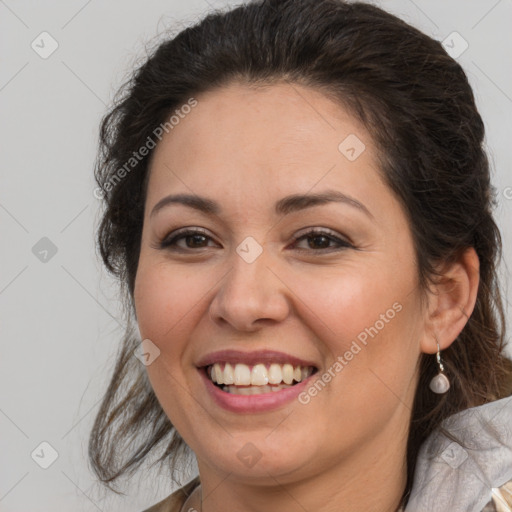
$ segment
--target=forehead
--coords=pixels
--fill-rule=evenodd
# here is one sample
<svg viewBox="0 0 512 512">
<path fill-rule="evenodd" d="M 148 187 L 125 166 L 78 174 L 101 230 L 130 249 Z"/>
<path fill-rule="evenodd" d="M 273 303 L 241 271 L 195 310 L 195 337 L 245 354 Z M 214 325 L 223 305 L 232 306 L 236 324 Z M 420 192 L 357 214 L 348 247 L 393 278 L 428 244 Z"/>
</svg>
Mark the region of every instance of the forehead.
<svg viewBox="0 0 512 512">
<path fill-rule="evenodd" d="M 314 187 L 327 188 L 341 185 L 355 194 L 367 194 L 368 186 L 378 187 L 379 180 L 373 140 L 363 125 L 342 107 L 318 91 L 295 84 L 281 83 L 263 87 L 237 83 L 196 96 L 197 105 L 179 120 L 156 147 L 152 162 L 148 193 L 149 203 L 159 191 L 171 189 L 191 193 L 207 190 L 217 196 L 224 196 L 227 188 L 243 196 L 253 196 L 257 191 L 269 197 L 277 192 L 284 193 L 306 192 Z"/>
</svg>

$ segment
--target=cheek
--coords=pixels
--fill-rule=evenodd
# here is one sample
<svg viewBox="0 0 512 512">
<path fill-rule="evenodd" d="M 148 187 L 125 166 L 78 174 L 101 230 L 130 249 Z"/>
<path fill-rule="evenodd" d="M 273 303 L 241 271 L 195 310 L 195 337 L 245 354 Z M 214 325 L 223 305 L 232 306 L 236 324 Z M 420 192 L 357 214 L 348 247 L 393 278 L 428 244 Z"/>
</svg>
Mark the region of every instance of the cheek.
<svg viewBox="0 0 512 512">
<path fill-rule="evenodd" d="M 146 369 L 152 387 L 162 407 L 171 421 L 179 431 L 187 432 L 195 430 L 188 420 L 187 415 L 182 412 L 193 408 L 194 400 L 190 393 L 183 392 L 190 368 L 185 368 L 184 363 L 188 356 L 190 334 L 196 324 L 201 313 L 198 309 L 201 297 L 204 293 L 205 282 L 199 282 L 197 276 L 190 275 L 185 271 L 171 267 L 167 262 L 150 262 L 141 258 L 135 282 L 134 298 L 137 321 L 142 339 L 149 339 L 159 348 L 160 354 Z"/>
<path fill-rule="evenodd" d="M 178 342 L 194 316 L 194 308 L 200 300 L 202 289 L 201 285 L 194 281 L 194 277 L 182 269 L 170 269 L 168 265 L 158 263 L 146 264 L 143 260 L 139 266 L 135 283 L 134 298 L 138 324 L 143 339 L 148 338 L 159 347 L 161 351 L 172 351 L 178 348 Z"/>
<path fill-rule="evenodd" d="M 358 339 L 362 345 L 380 334 L 397 330 L 405 307 L 412 307 L 410 294 L 412 279 L 407 279 L 407 274 L 400 280 L 395 279 L 392 274 L 384 274 L 381 266 L 375 271 L 371 269 L 350 269 L 338 270 L 329 275 L 325 275 L 320 279 L 306 276 L 295 275 L 295 290 L 303 290 L 301 297 L 310 310 L 310 319 L 323 328 L 330 345 L 342 352 L 349 349 L 352 341 Z"/>
<path fill-rule="evenodd" d="M 300 314 L 308 318 L 326 351 L 326 369 L 336 376 L 332 379 L 332 389 L 353 403 L 356 411 L 362 398 L 367 401 L 395 401 L 408 393 L 415 373 L 416 362 L 419 354 L 419 338 L 422 322 L 418 293 L 414 292 L 415 274 L 413 268 L 404 267 L 399 280 L 393 268 L 386 273 L 381 270 L 389 267 L 382 264 L 376 267 L 333 274 L 327 282 L 303 278 L 300 287 L 307 291 L 304 302 L 308 305 Z"/>
</svg>

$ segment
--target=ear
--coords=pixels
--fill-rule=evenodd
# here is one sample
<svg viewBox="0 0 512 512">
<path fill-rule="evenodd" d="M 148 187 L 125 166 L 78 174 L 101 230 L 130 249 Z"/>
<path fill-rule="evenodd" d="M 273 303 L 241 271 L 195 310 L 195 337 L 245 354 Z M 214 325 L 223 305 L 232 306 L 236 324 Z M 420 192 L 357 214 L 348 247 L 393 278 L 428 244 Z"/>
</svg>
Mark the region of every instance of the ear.
<svg viewBox="0 0 512 512">
<path fill-rule="evenodd" d="M 465 250 L 458 260 L 444 268 L 436 283 L 432 285 L 429 292 L 428 308 L 425 327 L 428 334 L 421 339 L 421 352 L 432 354 L 436 353 L 437 349 L 436 339 L 442 351 L 453 343 L 466 324 L 474 309 L 479 285 L 479 260 L 475 250 L 471 247 Z"/>
</svg>

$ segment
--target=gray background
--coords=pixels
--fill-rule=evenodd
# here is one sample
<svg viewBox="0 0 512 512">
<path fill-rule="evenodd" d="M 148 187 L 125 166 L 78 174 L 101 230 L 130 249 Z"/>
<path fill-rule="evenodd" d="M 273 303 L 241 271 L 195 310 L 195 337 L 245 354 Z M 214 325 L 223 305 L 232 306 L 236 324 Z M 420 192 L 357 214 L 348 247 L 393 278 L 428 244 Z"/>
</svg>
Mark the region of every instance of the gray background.
<svg viewBox="0 0 512 512">
<path fill-rule="evenodd" d="M 0 221 L 2 241 L 0 283 L 1 328 L 0 387 L 0 508 L 3 512 L 82 511 L 139 511 L 167 495 L 173 489 L 168 479 L 146 471 L 132 481 L 126 496 L 105 495 L 88 469 L 86 458 L 87 436 L 113 363 L 116 347 L 122 333 L 120 311 L 116 289 L 101 268 L 94 249 L 94 227 L 99 215 L 92 174 L 99 121 L 114 93 L 157 34 L 170 26 L 175 31 L 203 16 L 208 9 L 229 5 L 227 1 L 201 0 L 147 0 L 143 2 L 112 0 L 27 1 L 0 0 L 0 33 L 2 56 L 0 71 L 1 158 Z M 458 59 L 467 72 L 487 129 L 487 141 L 493 164 L 493 179 L 500 196 L 497 217 L 504 238 L 505 258 L 509 267 L 512 256 L 511 220 L 512 216 L 512 65 L 512 0 L 386 0 L 377 3 L 441 41 L 456 30 L 470 45 Z M 58 44 L 58 49 L 45 60 L 31 47 L 32 41 L 40 53 L 51 49 L 51 39 L 39 35 L 46 30 Z M 52 450 L 41 442 L 48 442 L 59 455 L 46 470 L 39 466 L 52 461 Z M 510 296 L 507 291 L 508 320 L 512 320 Z M 503 279 L 510 272 L 503 266 Z"/>
</svg>

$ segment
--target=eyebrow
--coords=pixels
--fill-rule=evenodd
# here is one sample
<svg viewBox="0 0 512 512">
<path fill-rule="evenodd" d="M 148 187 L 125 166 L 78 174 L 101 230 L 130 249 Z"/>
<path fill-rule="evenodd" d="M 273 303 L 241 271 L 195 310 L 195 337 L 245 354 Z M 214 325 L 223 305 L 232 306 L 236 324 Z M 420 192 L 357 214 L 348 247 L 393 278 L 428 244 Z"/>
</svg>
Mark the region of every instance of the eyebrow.
<svg viewBox="0 0 512 512">
<path fill-rule="evenodd" d="M 328 190 L 324 192 L 313 194 L 294 194 L 285 197 L 276 202 L 275 207 L 276 214 L 281 215 L 285 215 L 308 208 L 333 202 L 342 203 L 358 209 L 374 220 L 374 217 L 365 205 L 353 198 L 343 193 L 333 190 Z M 219 215 L 222 210 L 218 203 L 210 199 L 196 195 L 190 194 L 178 194 L 167 196 L 161 199 L 153 208 L 150 215 L 152 217 L 165 207 L 174 204 L 181 204 L 197 210 L 209 215 Z"/>
</svg>

